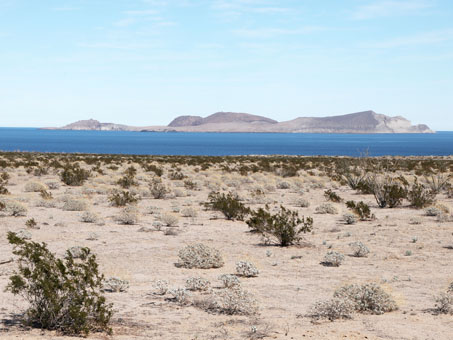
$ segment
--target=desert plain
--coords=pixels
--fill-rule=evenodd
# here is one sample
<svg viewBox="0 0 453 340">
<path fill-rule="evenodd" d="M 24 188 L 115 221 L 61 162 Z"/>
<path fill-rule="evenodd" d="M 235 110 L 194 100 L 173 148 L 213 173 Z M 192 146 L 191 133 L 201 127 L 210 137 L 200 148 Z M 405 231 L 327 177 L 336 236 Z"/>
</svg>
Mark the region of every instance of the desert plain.
<svg viewBox="0 0 453 340">
<path fill-rule="evenodd" d="M 0 195 L 0 200 L 19 203 L 26 210 L 14 217 L 6 210 L 0 212 L 0 339 L 72 339 L 55 331 L 43 330 L 22 325 L 21 315 L 27 307 L 26 301 L 5 289 L 18 264 L 6 237 L 8 232 L 22 233 L 36 242 L 45 242 L 50 250 L 61 258 L 69 248 L 76 246 L 87 247 L 96 255 L 101 271 L 107 278 L 114 277 L 128 282 L 124 291 L 105 292 L 107 301 L 113 304 L 112 335 L 91 332 L 88 339 L 178 339 L 193 340 L 236 339 L 381 339 L 440 340 L 453 338 L 453 315 L 436 312 L 435 297 L 446 291 L 453 280 L 453 199 L 446 189 L 438 192 L 432 204 L 443 216 L 428 216 L 426 207 L 415 209 L 406 199 L 396 208 L 380 208 L 372 194 L 364 194 L 352 189 L 338 169 L 359 169 L 365 174 L 389 172 L 388 164 L 394 167 L 391 176 L 404 176 L 411 184 L 417 177 L 421 183 L 439 175 L 447 179 L 453 169 L 451 158 L 370 159 L 282 157 L 274 158 L 259 157 L 207 158 L 114 156 L 2 153 L 0 173 L 7 173 L 9 177 L 5 186 L 9 194 Z M 264 239 L 261 233 L 252 233 L 245 220 L 227 220 L 222 213 L 205 208 L 210 192 L 233 193 L 247 207 L 253 210 L 268 205 L 271 211 L 277 211 L 281 206 L 313 219 L 312 231 L 305 233 L 297 244 L 284 247 Z M 312 306 L 317 302 L 330 299 L 338 288 L 350 284 L 376 283 L 393 298 L 398 308 L 380 315 L 356 312 L 350 318 L 331 321 L 310 316 Z M 260 273 L 253 277 L 239 277 L 241 287 L 256 299 L 257 311 L 247 315 L 233 315 L 202 309 L 193 301 L 224 290 L 218 276 L 235 273 L 238 261 L 251 262 Z M 208 269 L 177 267 L 179 251 L 186 246 L 199 243 L 217 249 L 223 258 L 223 267 Z M 66 185 L 61 179 L 62 170 L 53 160 L 63 164 L 77 164 L 91 173 L 81 186 Z M 179 304 L 171 294 L 171 289 L 183 288 L 190 277 L 201 277 L 211 282 L 208 291 L 188 292 L 187 301 Z M 131 192 L 139 201 L 131 204 L 135 217 L 126 223 L 120 216 L 125 208 L 113 206 L 109 198 L 116 190 Z M 368 204 L 374 217 L 346 224 L 344 215 L 352 213 L 344 203 L 351 200 Z M 325 256 L 330 250 L 343 254 L 344 259 L 339 267 L 322 265 Z M 154 199 L 149 184 L 158 178 L 165 189 L 165 197 Z M 132 166 L 135 170 L 133 185 L 123 189 L 118 183 Z M 351 245 L 355 242 L 361 242 L 370 250 L 366 257 L 355 257 Z M 327 190 L 335 192 L 343 201 L 333 203 L 325 194 Z M 156 284 L 167 281 L 169 290 L 164 294 L 157 291 Z M 161 177 L 142 164 L 153 165 L 162 171 Z M 69 206 L 74 200 L 80 203 L 73 212 Z M 327 205 L 331 208 L 328 214 L 318 207 Z M 286 165 L 296 169 L 290 173 L 284 172 Z M 261 166 L 263 160 L 269 159 L 271 166 Z M 25 226 L 31 218 L 37 225 Z M 42 189 L 51 196 L 43 197 Z M 406 167 L 405 161 L 415 165 Z"/>
</svg>

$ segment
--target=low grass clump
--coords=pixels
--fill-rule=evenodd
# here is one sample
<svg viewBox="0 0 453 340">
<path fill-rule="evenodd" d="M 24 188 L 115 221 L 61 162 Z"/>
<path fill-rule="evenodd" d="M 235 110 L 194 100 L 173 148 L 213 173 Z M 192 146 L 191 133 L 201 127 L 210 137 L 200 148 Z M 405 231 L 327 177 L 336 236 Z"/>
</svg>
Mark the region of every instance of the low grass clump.
<svg viewBox="0 0 453 340">
<path fill-rule="evenodd" d="M 18 269 L 10 278 L 7 290 L 22 297 L 30 304 L 24 315 L 26 324 L 48 330 L 55 330 L 68 335 L 87 335 L 91 332 L 104 331 L 110 333 L 109 321 L 112 315 L 112 306 L 106 303 L 105 297 L 101 293 L 103 276 L 99 273 L 95 255 L 91 254 L 89 248 L 83 248 L 81 257 L 76 262 L 69 250 L 63 259 L 59 259 L 47 249 L 46 244 L 27 241 L 11 232 L 8 235 L 8 242 L 14 246 L 13 254 L 17 256 L 19 264 Z"/>
</svg>

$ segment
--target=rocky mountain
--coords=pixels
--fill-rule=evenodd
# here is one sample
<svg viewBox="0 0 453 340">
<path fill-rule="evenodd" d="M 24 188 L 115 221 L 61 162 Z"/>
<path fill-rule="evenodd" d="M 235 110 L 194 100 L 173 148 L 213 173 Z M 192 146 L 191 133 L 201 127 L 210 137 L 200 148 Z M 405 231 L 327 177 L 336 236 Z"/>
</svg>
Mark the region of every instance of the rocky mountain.
<svg viewBox="0 0 453 340">
<path fill-rule="evenodd" d="M 392 117 L 370 111 L 364 111 L 350 114 L 326 117 L 301 117 L 288 121 L 279 122 L 265 117 L 243 113 L 225 112 L 218 112 L 204 118 L 199 116 L 180 116 L 176 118 L 167 126 L 132 127 L 110 123 L 101 123 L 93 119 L 78 121 L 58 129 L 71 130 L 116 130 L 139 131 L 186 132 L 267 132 L 290 133 L 434 133 L 427 125 L 412 125 L 410 121 L 400 116 Z"/>
</svg>

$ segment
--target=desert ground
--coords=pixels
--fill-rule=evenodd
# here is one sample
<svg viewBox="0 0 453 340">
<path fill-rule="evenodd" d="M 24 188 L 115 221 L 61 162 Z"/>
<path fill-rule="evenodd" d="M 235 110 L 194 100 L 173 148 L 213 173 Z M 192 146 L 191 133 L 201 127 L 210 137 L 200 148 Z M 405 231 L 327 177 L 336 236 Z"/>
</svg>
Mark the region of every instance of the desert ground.
<svg viewBox="0 0 453 340">
<path fill-rule="evenodd" d="M 113 305 L 114 313 L 111 320 L 112 334 L 90 333 L 89 339 L 185 339 L 189 340 L 236 339 L 453 339 L 453 315 L 436 312 L 435 296 L 446 291 L 453 280 L 453 221 L 450 210 L 453 206 L 453 200 L 446 190 L 440 190 L 433 204 L 443 216 L 427 216 L 427 208 L 415 209 L 405 200 L 396 208 L 379 208 L 373 195 L 360 193 L 350 188 L 342 179 L 329 173 L 329 164 L 319 167 L 300 167 L 291 177 L 279 171 L 287 164 L 283 157 L 274 168 L 235 171 L 242 164 L 239 157 L 229 162 L 228 158 L 217 163 L 201 159 L 199 163 L 169 162 L 165 159 L 146 158 L 146 162 L 162 170 L 161 178 L 147 169 L 135 158 L 117 156 L 112 163 L 101 159 L 91 165 L 77 158 L 81 168 L 90 170 L 90 177 L 80 186 L 65 185 L 60 178 L 62 169 L 51 164 L 52 157 L 64 163 L 64 156 L 39 154 L 2 153 L 0 172 L 10 175 L 5 186 L 9 193 L 0 196 L 4 202 L 16 202 L 26 209 L 18 217 L 0 210 L 0 339 L 72 339 L 57 332 L 22 326 L 20 319 L 27 306 L 26 301 L 5 289 L 17 265 L 7 238 L 7 232 L 21 232 L 36 242 L 45 242 L 51 251 L 61 258 L 68 248 L 76 246 L 88 247 L 97 257 L 101 271 L 106 278 L 115 277 L 128 282 L 128 288 L 119 292 L 105 292 L 106 300 Z M 268 204 L 272 212 L 281 206 L 313 219 L 313 231 L 305 233 L 297 244 L 283 247 L 265 241 L 261 234 L 251 232 L 244 220 L 227 220 L 221 212 L 208 209 L 203 205 L 211 192 L 236 194 L 245 206 L 255 210 Z M 394 299 L 399 309 L 379 315 L 355 312 L 350 319 L 327 320 L 310 317 L 311 309 L 316 302 L 330 299 L 338 288 L 350 284 L 376 283 Z M 260 271 L 255 277 L 239 277 L 241 287 L 256 299 L 257 311 L 246 315 L 230 315 L 201 308 L 194 300 L 223 290 L 219 275 L 235 274 L 238 261 L 249 261 Z M 183 268 L 177 265 L 179 252 L 185 246 L 200 243 L 219 250 L 224 262 L 222 267 L 209 269 Z M 441 172 L 447 177 L 453 168 L 451 159 L 444 158 L 437 161 L 448 164 L 440 170 L 428 166 L 396 169 L 392 176 L 403 175 L 411 182 L 416 176 L 422 181 Z M 186 280 L 192 277 L 201 277 L 210 281 L 210 290 L 191 292 L 186 301 L 178 303 L 169 290 L 186 286 Z M 109 199 L 114 190 L 126 190 L 140 199 L 131 205 L 134 219 L 126 221 L 121 217 L 124 207 L 114 207 Z M 345 223 L 344 215 L 351 212 L 344 203 L 351 200 L 368 204 L 374 217 L 351 224 Z M 324 257 L 331 250 L 344 255 L 344 260 L 339 267 L 323 265 Z M 165 197 L 156 199 L 150 192 L 150 183 L 158 177 L 166 190 Z M 135 168 L 134 185 L 124 189 L 118 183 L 130 167 Z M 361 241 L 370 251 L 366 257 L 354 257 L 350 243 Z M 342 197 L 342 202 L 330 202 L 324 194 L 329 189 Z M 156 287 L 161 280 L 168 281 L 169 291 L 161 296 Z M 331 213 L 320 213 L 319 206 L 330 204 Z M 33 218 L 37 226 L 27 227 L 26 222 Z M 254 160 L 249 157 L 242 162 L 249 166 Z M 74 200 L 78 202 L 74 212 L 70 206 Z M 52 195 L 43 199 L 42 189 Z"/>
</svg>

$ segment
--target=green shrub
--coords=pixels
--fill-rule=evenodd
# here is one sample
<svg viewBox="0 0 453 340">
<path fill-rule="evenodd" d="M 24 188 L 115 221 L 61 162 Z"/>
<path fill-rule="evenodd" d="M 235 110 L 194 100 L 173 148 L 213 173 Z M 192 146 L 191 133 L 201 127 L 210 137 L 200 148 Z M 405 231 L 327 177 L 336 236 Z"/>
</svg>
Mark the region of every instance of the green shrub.
<svg viewBox="0 0 453 340">
<path fill-rule="evenodd" d="M 25 314 L 25 320 L 27 324 L 49 330 L 56 330 L 64 334 L 73 335 L 86 335 L 94 331 L 101 331 L 112 332 L 108 325 L 112 314 L 112 307 L 101 294 L 103 276 L 99 273 L 95 255 L 91 254 L 89 248 L 82 248 L 82 256 L 76 261 L 68 250 L 63 260 L 57 258 L 47 248 L 45 243 L 40 244 L 17 237 L 14 233 L 8 232 L 8 242 L 14 246 L 13 254 L 19 257 L 19 268 L 10 278 L 7 290 L 26 299 L 30 305 Z"/>
<path fill-rule="evenodd" d="M 2 172 L 0 176 L 0 195 L 6 195 L 10 193 L 6 187 L 6 186 L 10 177 L 8 173 L 6 172 Z"/>
<path fill-rule="evenodd" d="M 393 208 L 401 205 L 404 198 L 407 198 L 407 191 L 406 187 L 408 183 L 403 177 L 394 178 L 387 176 L 380 178 L 376 176 L 369 179 L 369 184 L 377 203 L 380 208 L 384 208 L 388 206 L 389 208 Z"/>
<path fill-rule="evenodd" d="M 298 212 L 289 210 L 281 206 L 280 211 L 276 214 L 271 214 L 267 205 L 264 210 L 262 207 L 255 211 L 250 212 L 251 216 L 246 222 L 249 227 L 253 231 L 261 233 L 264 237 L 268 238 L 270 237 L 275 238 L 280 246 L 288 246 L 300 241 L 302 233 L 306 233 L 311 231 L 313 226 L 313 219 L 310 217 L 304 218 L 306 217 L 299 218 Z"/>
<path fill-rule="evenodd" d="M 132 193 L 128 191 L 114 191 L 108 198 L 108 199 L 112 205 L 118 207 L 125 206 L 128 204 L 132 204 L 137 202 L 138 198 Z"/>
<path fill-rule="evenodd" d="M 363 222 L 363 220 L 367 220 L 371 218 L 371 212 L 370 208 L 367 204 L 362 201 L 361 201 L 357 203 L 353 201 L 346 201 L 346 206 L 356 214 Z"/>
<path fill-rule="evenodd" d="M 343 201 L 343 200 L 340 196 L 330 189 L 329 189 L 324 192 L 324 196 L 327 200 L 338 203 Z"/>
<path fill-rule="evenodd" d="M 423 184 L 418 183 L 417 178 L 408 193 L 408 199 L 411 205 L 412 206 L 418 209 L 424 208 L 433 204 L 436 196 L 436 190 L 426 188 Z"/>
<path fill-rule="evenodd" d="M 60 176 L 62 181 L 67 185 L 72 186 L 81 186 L 88 178 L 90 174 L 90 172 L 81 168 L 77 165 L 72 166 L 68 165 L 67 165 L 62 172 Z"/>
<path fill-rule="evenodd" d="M 209 209 L 222 212 L 227 220 L 243 220 L 250 211 L 244 204 L 240 202 L 238 196 L 235 194 L 230 193 L 226 194 L 217 192 L 211 192 L 208 197 L 209 202 L 204 203 L 204 206 Z"/>
</svg>

